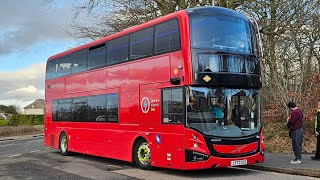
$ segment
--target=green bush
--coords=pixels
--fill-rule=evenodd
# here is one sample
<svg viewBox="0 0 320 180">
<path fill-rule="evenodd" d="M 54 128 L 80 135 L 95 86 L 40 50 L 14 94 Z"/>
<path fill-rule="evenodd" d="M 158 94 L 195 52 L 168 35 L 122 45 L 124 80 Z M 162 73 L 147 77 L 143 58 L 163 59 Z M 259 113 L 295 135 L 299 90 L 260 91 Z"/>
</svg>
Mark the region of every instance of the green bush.
<svg viewBox="0 0 320 180">
<path fill-rule="evenodd" d="M 42 125 L 44 123 L 43 118 L 44 120 L 44 116 L 42 115 L 28 115 L 16 114 L 18 115 L 13 115 L 9 118 L 8 123 L 9 126 L 13 126 L 30 125 Z"/>
<path fill-rule="evenodd" d="M 0 127 L 4 126 L 8 126 L 8 122 L 10 121 L 4 120 L 0 120 Z"/>
</svg>

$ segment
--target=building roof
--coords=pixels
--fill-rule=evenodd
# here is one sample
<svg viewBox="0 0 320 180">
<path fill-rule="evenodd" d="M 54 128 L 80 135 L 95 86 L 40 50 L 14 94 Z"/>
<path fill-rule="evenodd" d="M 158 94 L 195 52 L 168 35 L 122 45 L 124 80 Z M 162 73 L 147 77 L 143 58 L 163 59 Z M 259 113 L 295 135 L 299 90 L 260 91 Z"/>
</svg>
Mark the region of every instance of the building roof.
<svg viewBox="0 0 320 180">
<path fill-rule="evenodd" d="M 45 103 L 44 99 L 37 99 L 37 100 L 30 104 L 24 107 L 24 109 L 43 109 L 45 107 Z"/>
<path fill-rule="evenodd" d="M 11 114 L 7 113 L 0 113 L 0 119 L 2 119 L 7 120 L 8 118 Z"/>
</svg>

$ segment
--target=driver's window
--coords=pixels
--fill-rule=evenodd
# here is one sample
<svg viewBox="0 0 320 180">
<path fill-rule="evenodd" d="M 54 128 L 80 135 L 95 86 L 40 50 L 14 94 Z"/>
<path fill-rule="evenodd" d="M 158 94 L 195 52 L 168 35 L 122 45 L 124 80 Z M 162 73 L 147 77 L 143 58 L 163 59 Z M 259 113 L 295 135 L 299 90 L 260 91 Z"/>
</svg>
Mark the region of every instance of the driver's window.
<svg viewBox="0 0 320 180">
<path fill-rule="evenodd" d="M 183 88 L 168 88 L 170 89 L 166 89 L 162 90 L 162 122 L 165 123 L 174 123 L 172 124 L 182 123 L 183 121 L 184 114 L 183 97 Z"/>
</svg>

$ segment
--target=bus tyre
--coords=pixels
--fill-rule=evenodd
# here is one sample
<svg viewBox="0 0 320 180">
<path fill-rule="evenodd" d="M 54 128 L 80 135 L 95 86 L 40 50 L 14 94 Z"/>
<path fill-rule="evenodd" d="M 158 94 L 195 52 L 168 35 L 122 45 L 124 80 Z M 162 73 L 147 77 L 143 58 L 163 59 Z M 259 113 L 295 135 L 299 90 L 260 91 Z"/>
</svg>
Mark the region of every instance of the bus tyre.
<svg viewBox="0 0 320 180">
<path fill-rule="evenodd" d="M 144 139 L 140 139 L 135 145 L 134 152 L 134 158 L 135 162 L 140 169 L 146 170 L 150 170 L 152 168 L 150 164 L 150 154 L 151 156 L 150 148 L 148 144 Z"/>
<path fill-rule="evenodd" d="M 66 156 L 71 154 L 70 153 L 68 150 L 68 141 L 67 136 L 65 132 L 62 132 L 60 136 L 59 142 L 59 146 L 61 154 Z"/>
</svg>

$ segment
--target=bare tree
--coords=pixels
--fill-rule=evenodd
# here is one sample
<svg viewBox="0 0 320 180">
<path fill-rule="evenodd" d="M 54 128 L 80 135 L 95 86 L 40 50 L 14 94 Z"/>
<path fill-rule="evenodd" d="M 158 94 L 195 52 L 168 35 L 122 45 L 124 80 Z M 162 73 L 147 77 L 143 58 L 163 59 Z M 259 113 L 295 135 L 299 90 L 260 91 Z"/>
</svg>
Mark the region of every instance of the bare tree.
<svg viewBox="0 0 320 180">
<path fill-rule="evenodd" d="M 264 88 L 263 95 L 267 103 L 271 105 L 284 115 L 287 113 L 286 103 L 290 100 L 302 102 L 305 94 L 305 90 L 311 88 L 312 84 L 308 83 L 309 75 L 314 71 L 320 71 L 320 45 L 319 0 L 288 0 L 286 1 L 280 0 L 176 0 L 86 0 L 86 1 L 74 0 L 74 20 L 72 25 L 74 30 L 72 34 L 75 38 L 95 40 L 105 36 L 170 13 L 174 12 L 178 10 L 200 6 L 209 6 L 213 4 L 217 6 L 225 7 L 239 11 L 251 17 L 257 21 L 260 27 L 264 48 L 264 57 L 262 61 L 263 67 Z M 43 3 L 47 6 L 55 2 L 54 0 L 43 0 Z M 87 22 L 82 20 L 87 18 Z"/>
<path fill-rule="evenodd" d="M 74 17 L 72 25 L 74 31 L 69 33 L 76 38 L 95 40 L 122 30 L 153 19 L 179 10 L 200 6 L 210 6 L 214 2 L 211 0 L 129 0 L 125 1 L 121 0 L 88 0 L 84 1 L 74 0 Z M 215 0 L 215 5 L 235 9 L 245 3 L 255 2 L 252 0 Z M 54 0 L 43 0 L 43 5 L 48 6 L 54 3 Z M 83 19 L 87 19 L 84 23 Z"/>
<path fill-rule="evenodd" d="M 284 116 L 287 112 L 286 103 L 291 100 L 301 103 L 307 85 L 306 80 L 313 70 L 312 68 L 318 56 L 317 45 L 319 42 L 319 1 L 308 0 L 296 1 L 266 0 L 259 0 L 253 3 L 244 5 L 241 10 L 253 17 L 257 20 L 261 28 L 260 31 L 263 35 L 264 53 L 264 87 L 265 87 L 264 96 L 268 103 L 272 103 L 272 106 L 279 110 Z"/>
</svg>

